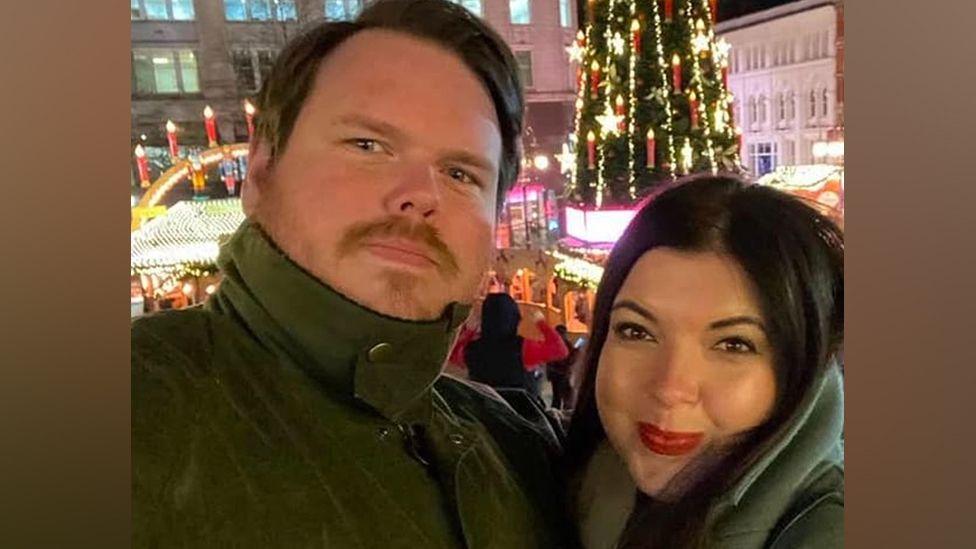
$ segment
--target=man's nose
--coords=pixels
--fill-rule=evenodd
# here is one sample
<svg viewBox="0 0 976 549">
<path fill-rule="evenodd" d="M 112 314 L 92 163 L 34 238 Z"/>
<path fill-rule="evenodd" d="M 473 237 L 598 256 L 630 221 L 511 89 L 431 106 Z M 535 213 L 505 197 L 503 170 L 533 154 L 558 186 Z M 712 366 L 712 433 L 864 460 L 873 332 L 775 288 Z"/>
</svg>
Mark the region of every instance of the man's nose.
<svg viewBox="0 0 976 549">
<path fill-rule="evenodd" d="M 399 167 L 394 188 L 386 195 L 385 206 L 389 214 L 405 216 L 418 220 L 428 220 L 438 210 L 440 203 L 440 191 L 437 180 L 438 174 L 437 170 L 428 163 L 416 161 L 405 162 Z"/>
</svg>

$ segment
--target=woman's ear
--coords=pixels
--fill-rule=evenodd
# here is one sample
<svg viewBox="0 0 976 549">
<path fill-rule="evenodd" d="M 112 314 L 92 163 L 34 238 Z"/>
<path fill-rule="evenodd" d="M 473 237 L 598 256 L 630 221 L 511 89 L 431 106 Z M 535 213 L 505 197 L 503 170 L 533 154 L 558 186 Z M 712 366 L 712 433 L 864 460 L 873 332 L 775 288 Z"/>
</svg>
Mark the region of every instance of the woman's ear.
<svg viewBox="0 0 976 549">
<path fill-rule="evenodd" d="M 248 218 L 253 218 L 261 199 L 262 193 L 270 183 L 272 166 L 271 147 L 267 141 L 256 137 L 251 140 L 249 147 L 248 168 L 246 179 L 241 189 L 241 198 L 243 211 Z"/>
</svg>

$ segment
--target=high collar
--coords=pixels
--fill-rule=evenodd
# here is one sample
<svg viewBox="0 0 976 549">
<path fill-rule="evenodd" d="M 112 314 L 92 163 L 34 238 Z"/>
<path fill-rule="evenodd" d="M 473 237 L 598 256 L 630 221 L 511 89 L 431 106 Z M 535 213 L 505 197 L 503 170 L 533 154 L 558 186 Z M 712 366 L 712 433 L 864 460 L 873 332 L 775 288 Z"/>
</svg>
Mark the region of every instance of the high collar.
<svg viewBox="0 0 976 549">
<path fill-rule="evenodd" d="M 236 317 L 269 350 L 300 369 L 332 391 L 364 402 L 390 420 L 423 421 L 429 414 L 430 400 L 429 389 L 439 375 L 456 330 L 470 311 L 470 306 L 451 303 L 439 319 L 431 321 L 411 321 L 393 318 L 371 310 L 349 299 L 311 275 L 287 257 L 257 225 L 245 220 L 229 241 L 222 247 L 218 262 L 223 278 L 219 289 L 207 303 L 210 308 Z"/>
</svg>

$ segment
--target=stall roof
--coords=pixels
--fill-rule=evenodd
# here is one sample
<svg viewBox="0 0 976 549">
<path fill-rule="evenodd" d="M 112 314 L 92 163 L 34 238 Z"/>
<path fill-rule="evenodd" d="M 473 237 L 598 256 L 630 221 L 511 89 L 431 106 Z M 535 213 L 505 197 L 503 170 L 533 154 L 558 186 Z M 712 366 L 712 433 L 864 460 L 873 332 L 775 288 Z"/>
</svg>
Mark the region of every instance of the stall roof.
<svg viewBox="0 0 976 549">
<path fill-rule="evenodd" d="M 169 208 L 166 213 L 148 222 L 132 233 L 130 238 L 131 252 L 130 270 L 132 274 L 150 274 L 183 276 L 188 274 L 197 275 L 214 271 L 220 244 L 236 230 L 244 218 L 239 197 L 198 201 L 182 201 Z"/>
</svg>

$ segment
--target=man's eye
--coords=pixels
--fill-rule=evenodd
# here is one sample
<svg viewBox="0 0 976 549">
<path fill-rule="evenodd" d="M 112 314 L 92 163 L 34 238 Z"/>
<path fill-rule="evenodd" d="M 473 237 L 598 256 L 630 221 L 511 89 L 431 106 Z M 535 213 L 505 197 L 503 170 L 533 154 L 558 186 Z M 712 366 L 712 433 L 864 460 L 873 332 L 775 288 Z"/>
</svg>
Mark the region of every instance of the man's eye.
<svg viewBox="0 0 976 549">
<path fill-rule="evenodd" d="M 384 149 L 379 142 L 375 140 L 366 138 L 358 138 L 347 141 L 349 144 L 365 152 L 380 152 Z"/>
<path fill-rule="evenodd" d="M 739 354 L 752 354 L 756 353 L 756 346 L 751 342 L 743 338 L 735 337 L 724 339 L 718 343 L 716 347 L 720 350 L 727 352 Z"/>
<path fill-rule="evenodd" d="M 623 322 L 616 324 L 613 328 L 614 334 L 620 339 L 628 341 L 655 341 L 654 337 L 644 328 L 637 324 L 629 322 Z"/>
<path fill-rule="evenodd" d="M 480 186 L 479 180 L 463 169 L 457 168 L 448 168 L 446 172 L 448 176 L 462 183 Z"/>
</svg>

